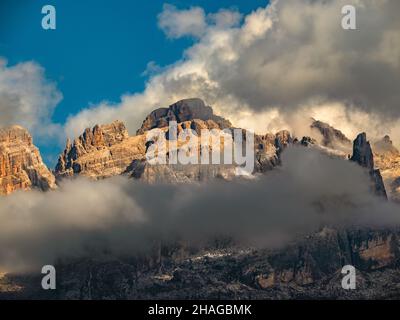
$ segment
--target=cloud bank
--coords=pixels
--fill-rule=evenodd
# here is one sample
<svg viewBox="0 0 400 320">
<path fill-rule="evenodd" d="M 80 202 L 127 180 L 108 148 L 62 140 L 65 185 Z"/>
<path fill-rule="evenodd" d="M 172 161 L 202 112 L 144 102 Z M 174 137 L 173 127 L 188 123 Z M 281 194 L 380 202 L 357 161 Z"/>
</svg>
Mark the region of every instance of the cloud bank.
<svg viewBox="0 0 400 320">
<path fill-rule="evenodd" d="M 156 108 L 167 106 L 183 98 L 200 97 L 215 108 L 216 112 L 231 120 L 235 126 L 251 129 L 259 133 L 289 129 L 299 136 L 308 134 L 309 117 L 320 119 L 340 129 L 352 139 L 360 132 L 367 130 L 369 137 L 377 139 L 386 134 L 391 135 L 395 143 L 399 144 L 400 130 L 399 92 L 400 74 L 400 24 L 397 14 L 400 4 L 398 0 L 327 0 L 275 0 L 266 6 L 257 9 L 245 16 L 233 9 L 222 9 L 217 12 L 206 13 L 200 6 L 182 9 L 166 4 L 158 17 L 158 25 L 169 39 L 191 36 L 195 42 L 185 50 L 181 59 L 168 66 L 154 67 L 156 62 L 152 63 L 144 91 L 123 95 L 118 103 L 105 102 L 85 108 L 68 118 L 64 126 L 65 135 L 73 138 L 81 134 L 85 128 L 100 123 L 109 123 L 117 119 L 124 121 L 132 134 L 137 131 L 146 115 Z M 38 139 L 60 132 L 59 125 L 51 122 L 51 114 L 61 97 L 54 85 L 44 77 L 43 68 L 30 61 L 8 68 L 3 60 L 0 64 L 0 109 L 2 113 L 1 125 L 18 123 L 30 129 Z M 341 25 L 341 7 L 348 4 L 355 5 L 357 12 L 357 30 L 342 30 Z"/>
<path fill-rule="evenodd" d="M 70 117 L 66 125 L 66 131 L 71 137 L 80 134 L 85 127 L 118 119 L 126 121 L 130 131 L 135 132 L 146 114 L 155 108 L 167 105 L 183 98 L 200 97 L 236 125 L 262 132 L 297 125 L 291 121 L 294 113 L 308 118 L 311 111 L 315 117 L 325 116 L 328 109 L 332 110 L 333 120 L 327 122 L 354 135 L 367 127 L 372 128 L 370 134 L 379 136 L 388 133 L 399 137 L 400 94 L 398 88 L 400 81 L 400 25 L 397 13 L 400 9 L 400 3 L 396 0 L 375 1 L 343 0 L 335 1 L 295 0 L 275 0 L 264 8 L 260 8 L 242 18 L 237 11 L 227 9 L 208 14 L 198 7 L 181 10 L 167 4 L 158 17 L 160 28 L 171 38 L 190 36 L 198 39 L 184 53 L 182 59 L 171 65 L 162 68 L 149 78 L 144 92 L 123 96 L 121 102 L 116 104 L 103 103 Z M 341 7 L 350 4 L 357 8 L 357 30 L 343 30 L 341 26 Z M 374 129 L 381 123 L 386 123 L 384 132 Z"/>
<path fill-rule="evenodd" d="M 218 182 L 196 185 L 145 185 L 123 176 L 96 182 L 83 179 L 66 181 L 54 192 L 18 192 L 0 200 L 0 269 L 17 271 L 40 267 L 61 258 L 99 255 L 105 252 L 114 255 L 133 255 L 137 252 L 149 249 L 158 241 L 167 242 L 179 239 L 194 244 L 200 244 L 218 235 L 228 236 L 245 245 L 272 247 L 282 245 L 305 233 L 313 232 L 326 225 L 339 227 L 356 226 L 394 226 L 400 224 L 399 205 L 381 200 L 370 192 L 368 175 L 362 168 L 351 162 L 330 158 L 313 150 L 299 147 L 290 147 L 283 155 L 283 167 L 251 181 Z"/>
</svg>

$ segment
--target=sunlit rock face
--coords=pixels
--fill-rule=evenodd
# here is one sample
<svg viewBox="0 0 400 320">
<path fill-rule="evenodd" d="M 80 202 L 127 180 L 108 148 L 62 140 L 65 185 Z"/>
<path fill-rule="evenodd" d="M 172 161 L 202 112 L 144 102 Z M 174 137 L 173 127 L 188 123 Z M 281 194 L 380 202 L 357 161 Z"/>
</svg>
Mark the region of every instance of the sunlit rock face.
<svg viewBox="0 0 400 320">
<path fill-rule="evenodd" d="M 202 130 L 213 130 L 219 134 L 232 136 L 234 129 L 229 121 L 214 114 L 213 110 L 200 99 L 187 99 L 178 102 L 167 108 L 158 109 L 149 114 L 138 131 L 136 136 L 129 136 L 124 124 L 118 121 L 105 125 L 97 125 L 91 129 L 86 129 L 84 133 L 72 142 L 68 140 L 64 151 L 60 156 L 55 171 L 57 179 L 81 175 L 97 179 L 122 174 L 126 174 L 136 179 L 151 183 L 176 183 L 196 181 L 206 181 L 213 178 L 232 179 L 237 175 L 236 164 L 221 165 L 209 163 L 182 165 L 166 164 L 156 165 L 147 163 L 146 154 L 149 146 L 155 142 L 148 138 L 154 130 L 161 130 L 169 144 L 172 135 L 169 125 L 171 120 L 177 123 L 176 132 L 177 137 L 184 129 L 200 138 Z M 278 155 L 292 140 L 289 131 L 282 131 L 276 134 L 255 135 L 254 140 L 254 172 L 264 172 L 270 170 L 279 163 Z M 185 142 L 179 141 L 176 147 L 178 151 L 185 148 Z M 246 136 L 243 129 L 243 142 Z M 213 148 L 209 148 L 206 152 L 211 152 Z M 221 153 L 225 152 L 222 144 Z M 199 153 L 204 151 L 199 148 Z"/>
<path fill-rule="evenodd" d="M 374 154 L 375 164 L 380 170 L 385 183 L 386 188 L 388 192 L 388 195 L 391 200 L 400 201 L 400 153 L 398 149 L 394 146 L 392 141 L 390 137 L 386 135 L 385 137 L 378 141 L 373 145 L 373 150 Z"/>
<path fill-rule="evenodd" d="M 179 123 L 195 119 L 207 121 L 211 120 L 213 122 L 213 126 L 220 129 L 230 128 L 232 125 L 229 121 L 219 116 L 215 115 L 211 107 L 206 105 L 201 99 L 193 98 L 191 99 L 186 99 L 179 101 L 167 108 L 161 108 L 154 111 L 149 114 L 144 121 L 141 127 L 137 132 L 137 134 L 142 134 L 147 131 L 156 128 L 160 128 L 167 127 L 170 121 L 175 121 Z"/>
<path fill-rule="evenodd" d="M 9 194 L 17 190 L 29 190 L 33 188 L 37 188 L 44 191 L 56 188 L 55 178 L 43 162 L 38 149 L 34 146 L 31 136 L 27 130 L 19 126 L 13 126 L 4 129 L 0 129 L 0 194 Z"/>
<path fill-rule="evenodd" d="M 145 155 L 145 136 L 140 136 L 130 137 L 124 124 L 119 120 L 107 125 L 97 125 L 91 129 L 86 129 L 84 133 L 73 141 L 72 143 L 68 140 L 64 151 L 60 156 L 55 169 L 56 178 L 70 177 L 76 175 L 80 175 L 90 177 L 96 179 L 122 174 L 134 159 L 142 159 Z"/>
</svg>

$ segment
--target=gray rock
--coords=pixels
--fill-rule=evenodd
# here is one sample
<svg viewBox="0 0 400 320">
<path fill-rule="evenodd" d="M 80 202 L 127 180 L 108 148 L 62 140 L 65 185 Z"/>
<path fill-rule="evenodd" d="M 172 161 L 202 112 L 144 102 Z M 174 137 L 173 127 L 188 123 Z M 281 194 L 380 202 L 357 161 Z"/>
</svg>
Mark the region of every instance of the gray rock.
<svg viewBox="0 0 400 320">
<path fill-rule="evenodd" d="M 350 160 L 355 162 L 361 166 L 367 169 L 371 177 L 373 183 L 373 187 L 376 194 L 383 197 L 387 199 L 387 195 L 384 183 L 379 169 L 374 169 L 374 158 L 370 144 L 367 140 L 366 133 L 360 133 L 354 141 L 353 146 L 353 154 Z"/>
</svg>

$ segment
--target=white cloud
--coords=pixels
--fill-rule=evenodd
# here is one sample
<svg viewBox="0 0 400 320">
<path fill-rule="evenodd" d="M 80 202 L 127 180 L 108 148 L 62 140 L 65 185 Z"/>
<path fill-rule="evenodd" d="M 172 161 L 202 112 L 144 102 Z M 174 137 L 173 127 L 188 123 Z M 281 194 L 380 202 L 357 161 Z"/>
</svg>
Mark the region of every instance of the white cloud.
<svg viewBox="0 0 400 320">
<path fill-rule="evenodd" d="M 180 99 L 192 97 L 202 98 L 219 113 L 228 118 L 235 124 L 261 132 L 271 129 L 293 126 L 292 119 L 299 116 L 307 119 L 312 116 L 319 118 L 318 113 L 352 135 L 357 131 L 371 130 L 370 135 L 382 135 L 384 131 L 365 127 L 367 123 L 385 123 L 384 129 L 389 133 L 399 136 L 398 126 L 400 93 L 397 86 L 400 81 L 400 67 L 397 53 L 400 49 L 400 44 L 396 37 L 400 32 L 400 24 L 396 12 L 400 11 L 400 2 L 396 0 L 376 1 L 340 0 L 336 1 L 308 0 L 276 0 L 264 8 L 259 8 L 242 19 L 236 10 L 221 10 L 214 14 L 205 14 L 201 7 L 183 10 L 167 5 L 159 17 L 160 25 L 169 37 L 194 36 L 199 39 L 184 52 L 182 59 L 171 65 L 161 68 L 150 77 L 144 92 L 122 97 L 121 103 L 115 104 L 104 103 L 73 116 L 68 121 L 66 127 L 69 135 L 77 135 L 87 126 L 119 119 L 126 122 L 131 133 L 135 132 L 147 114 L 155 108 L 166 106 Z M 345 4 L 354 4 L 357 9 L 358 30 L 350 32 L 341 28 L 341 7 Z M 329 108 L 334 118 L 335 113 L 346 114 L 341 119 L 354 122 L 343 124 L 328 118 L 326 112 Z"/>
<path fill-rule="evenodd" d="M 158 23 L 160 28 L 165 32 L 168 37 L 173 38 L 179 38 L 183 36 L 189 36 L 200 37 L 205 31 L 207 25 L 205 19 L 205 13 L 203 9 L 199 7 L 193 7 L 187 10 L 178 10 L 174 5 L 165 4 L 162 11 L 158 17 Z"/>
<path fill-rule="evenodd" d="M 207 18 L 209 22 L 217 26 L 218 27 L 226 28 L 227 27 L 234 27 L 238 26 L 242 18 L 242 14 L 239 12 L 235 10 L 222 9 L 215 13 L 211 13 L 207 15 Z"/>
<path fill-rule="evenodd" d="M 53 139 L 58 132 L 63 134 L 62 127 L 51 122 L 51 118 L 55 107 L 62 97 L 61 93 L 57 89 L 55 84 L 46 79 L 43 68 L 35 62 L 25 62 L 12 66 L 8 66 L 6 60 L 0 58 L 0 126 L 20 125 L 28 129 L 36 139 L 47 139 L 51 137 Z"/>
</svg>

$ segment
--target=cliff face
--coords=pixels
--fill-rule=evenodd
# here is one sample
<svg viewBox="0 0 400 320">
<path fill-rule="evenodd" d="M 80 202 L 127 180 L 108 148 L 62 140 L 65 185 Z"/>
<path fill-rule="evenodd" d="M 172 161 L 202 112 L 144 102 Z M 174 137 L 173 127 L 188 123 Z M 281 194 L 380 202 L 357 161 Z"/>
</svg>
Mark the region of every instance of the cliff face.
<svg viewBox="0 0 400 320">
<path fill-rule="evenodd" d="M 18 126 L 13 126 L 8 128 L 0 129 L 0 194 L 9 194 L 17 190 L 28 190 L 34 188 L 38 188 L 45 191 L 56 187 L 54 175 L 48 169 L 43 162 L 40 154 L 37 148 L 33 145 L 32 138 L 26 129 Z"/>
<path fill-rule="evenodd" d="M 375 169 L 374 162 L 374 158 L 371 146 L 369 141 L 367 141 L 366 133 L 360 133 L 354 141 L 353 146 L 353 154 L 350 160 L 356 162 L 361 166 L 367 169 L 370 175 L 373 184 L 373 188 L 376 194 L 383 197 L 387 198 L 386 188 L 385 187 L 382 176 L 379 169 Z"/>
<path fill-rule="evenodd" d="M 383 178 L 388 192 L 388 195 L 391 200 L 400 201 L 400 154 L 399 150 L 395 147 L 389 136 L 385 136 L 384 138 L 377 142 L 373 145 L 374 157 L 376 166 L 380 169 Z"/>
<path fill-rule="evenodd" d="M 145 154 L 145 136 L 129 137 L 127 130 L 122 122 L 116 121 L 108 125 L 97 125 L 92 129 L 86 129 L 84 133 L 76 139 L 72 143 L 68 140 L 64 151 L 60 156 L 55 169 L 56 178 L 70 177 L 76 175 L 81 175 L 97 179 L 122 174 L 133 160 L 143 158 Z"/>
</svg>

